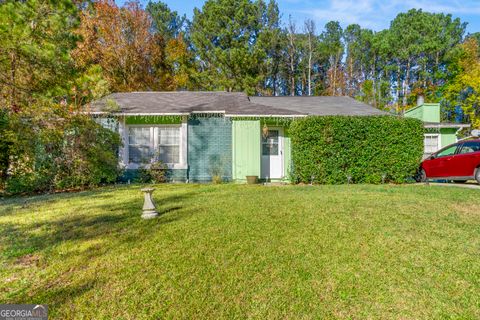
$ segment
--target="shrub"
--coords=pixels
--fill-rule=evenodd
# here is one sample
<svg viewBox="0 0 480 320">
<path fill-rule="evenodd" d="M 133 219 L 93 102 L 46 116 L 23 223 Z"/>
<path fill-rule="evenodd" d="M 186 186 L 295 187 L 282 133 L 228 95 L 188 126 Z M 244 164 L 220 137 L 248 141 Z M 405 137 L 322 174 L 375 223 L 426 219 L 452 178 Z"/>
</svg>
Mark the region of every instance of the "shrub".
<svg viewBox="0 0 480 320">
<path fill-rule="evenodd" d="M 225 177 L 228 173 L 226 172 L 227 168 L 226 164 L 228 160 L 224 157 L 222 157 L 218 155 L 215 155 L 210 157 L 209 162 L 209 171 L 211 178 L 212 183 L 217 184 L 221 184 L 224 180 L 224 175 Z"/>
<path fill-rule="evenodd" d="M 402 183 L 415 174 L 423 153 L 423 136 L 424 130 L 422 122 L 416 119 L 387 116 L 354 117 L 350 116 L 328 116 L 326 117 L 309 117 L 291 122 L 290 133 L 292 141 L 292 157 L 294 165 L 292 176 L 293 180 L 297 182 L 309 183 L 336 184 L 347 182 L 347 177 L 351 177 L 351 183 L 381 183 L 384 177 L 385 182 Z"/>
<path fill-rule="evenodd" d="M 60 151 L 61 157 L 55 158 L 55 189 L 64 189 L 85 186 L 96 186 L 102 184 L 111 183 L 116 181 L 119 174 L 118 161 L 118 150 L 120 143 L 120 138 L 118 134 L 103 127 L 88 117 L 82 116 L 76 116 L 64 127 L 64 133 L 61 140 L 62 147 Z"/>
<path fill-rule="evenodd" d="M 9 161 L 5 185 L 5 189 L 9 194 L 39 192 L 96 186 L 101 184 L 115 182 L 119 174 L 118 161 L 118 150 L 120 143 L 120 138 L 118 134 L 101 126 L 87 116 L 81 115 L 74 115 L 60 119 L 53 119 L 49 121 L 44 121 L 32 118 L 22 117 L 18 115 L 10 118 L 9 131 L 12 137 L 9 149 Z"/>
<path fill-rule="evenodd" d="M 138 180 L 142 183 L 163 183 L 167 181 L 167 173 L 168 169 L 167 165 L 162 162 L 158 160 L 153 162 L 147 166 L 142 166 L 139 170 Z"/>
</svg>

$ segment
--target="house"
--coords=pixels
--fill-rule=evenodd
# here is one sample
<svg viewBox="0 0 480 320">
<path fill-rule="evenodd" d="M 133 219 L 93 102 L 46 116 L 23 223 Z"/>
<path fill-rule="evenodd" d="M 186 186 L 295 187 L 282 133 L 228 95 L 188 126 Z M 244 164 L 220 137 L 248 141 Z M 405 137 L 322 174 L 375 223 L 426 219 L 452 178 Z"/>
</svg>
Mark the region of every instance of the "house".
<svg viewBox="0 0 480 320">
<path fill-rule="evenodd" d="M 121 134 L 123 146 L 119 152 L 121 165 L 126 168 L 127 176 L 132 178 L 138 168 L 149 163 L 155 158 L 159 159 L 169 167 L 169 179 L 175 181 L 210 181 L 213 176 L 220 176 L 227 181 L 244 181 L 247 176 L 254 175 L 266 180 L 281 181 L 288 180 L 291 167 L 291 143 L 287 127 L 290 121 L 296 117 L 338 115 L 361 116 L 389 115 L 382 111 L 348 97 L 249 97 L 242 93 L 212 92 L 134 92 L 130 93 L 115 93 L 91 104 L 87 111 L 96 116 L 99 121 L 106 122 L 109 118 L 110 124 Z"/>
<path fill-rule="evenodd" d="M 421 98 L 416 107 L 410 109 L 405 112 L 405 117 L 412 117 L 423 121 L 426 131 L 424 138 L 424 158 L 425 158 L 446 146 L 458 141 L 458 134 L 462 129 L 471 127 L 469 124 L 453 123 L 449 123 L 441 122 L 440 109 L 440 103 L 424 103 Z"/>
</svg>

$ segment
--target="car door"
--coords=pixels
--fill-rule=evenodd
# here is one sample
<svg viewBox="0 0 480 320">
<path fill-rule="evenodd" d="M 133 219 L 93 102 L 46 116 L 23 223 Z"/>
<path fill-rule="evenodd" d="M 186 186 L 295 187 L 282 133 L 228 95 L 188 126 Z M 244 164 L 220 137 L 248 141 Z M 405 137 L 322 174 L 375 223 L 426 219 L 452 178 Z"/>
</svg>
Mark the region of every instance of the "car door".
<svg viewBox="0 0 480 320">
<path fill-rule="evenodd" d="M 473 177 L 475 169 L 480 163 L 480 141 L 466 141 L 460 145 L 457 153 L 450 162 L 448 166 L 451 166 L 452 176 L 457 177 Z"/>
<path fill-rule="evenodd" d="M 428 178 L 448 177 L 452 174 L 451 167 L 449 163 L 455 155 L 458 145 L 454 144 L 446 147 L 447 148 L 442 149 L 433 155 L 428 159 L 424 161 L 423 165 L 423 169 L 424 169 Z"/>
</svg>

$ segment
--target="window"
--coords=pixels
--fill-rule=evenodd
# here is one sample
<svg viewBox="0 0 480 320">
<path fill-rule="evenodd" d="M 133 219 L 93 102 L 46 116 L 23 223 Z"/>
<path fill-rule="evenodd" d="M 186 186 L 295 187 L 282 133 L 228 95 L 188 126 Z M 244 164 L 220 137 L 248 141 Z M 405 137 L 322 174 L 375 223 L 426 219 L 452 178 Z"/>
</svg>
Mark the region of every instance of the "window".
<svg viewBox="0 0 480 320">
<path fill-rule="evenodd" d="M 266 138 L 262 138 L 262 155 L 266 156 L 273 155 L 278 155 L 279 153 L 279 131 L 277 130 L 270 130 L 268 131 L 268 135 Z"/>
<path fill-rule="evenodd" d="M 156 159 L 168 164 L 180 164 L 181 162 L 180 156 L 181 140 L 181 128 L 174 126 L 136 127 L 138 126 L 133 126 L 128 129 L 129 136 L 128 140 L 129 142 L 128 150 L 129 158 L 129 163 L 134 164 L 147 164 Z"/>
<path fill-rule="evenodd" d="M 437 157 L 442 157 L 447 156 L 454 155 L 457 148 L 457 145 L 453 145 L 441 151 L 437 154 Z"/>
<path fill-rule="evenodd" d="M 180 163 L 180 132 L 179 128 L 173 127 L 167 127 L 163 128 L 157 128 L 158 134 L 158 159 L 164 163 L 176 164 Z"/>
<path fill-rule="evenodd" d="M 429 134 L 424 136 L 424 153 L 429 154 L 435 153 L 439 148 L 439 135 L 437 134 Z"/>
<path fill-rule="evenodd" d="M 464 154 L 476 152 L 480 151 L 480 142 L 476 141 L 469 141 L 464 143 L 461 149 L 460 154 Z"/>
<path fill-rule="evenodd" d="M 129 162 L 134 163 L 143 164 L 148 163 L 151 161 L 153 154 L 152 149 L 151 136 L 151 132 L 150 128 L 146 127 L 129 127 Z"/>
</svg>

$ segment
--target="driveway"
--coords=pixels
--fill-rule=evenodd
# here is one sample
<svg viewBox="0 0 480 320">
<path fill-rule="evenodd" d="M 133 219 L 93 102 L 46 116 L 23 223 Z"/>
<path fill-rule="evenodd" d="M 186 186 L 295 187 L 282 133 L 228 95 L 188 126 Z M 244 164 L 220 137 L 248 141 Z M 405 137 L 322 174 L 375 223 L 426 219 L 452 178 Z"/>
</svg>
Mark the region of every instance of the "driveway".
<svg viewBox="0 0 480 320">
<path fill-rule="evenodd" d="M 458 187 L 472 189 L 476 189 L 480 190 L 480 185 L 476 183 L 471 182 L 460 184 L 462 183 L 446 183 L 430 182 L 429 185 L 436 186 L 454 187 Z M 424 183 L 418 183 L 421 184 L 426 184 Z"/>
</svg>

